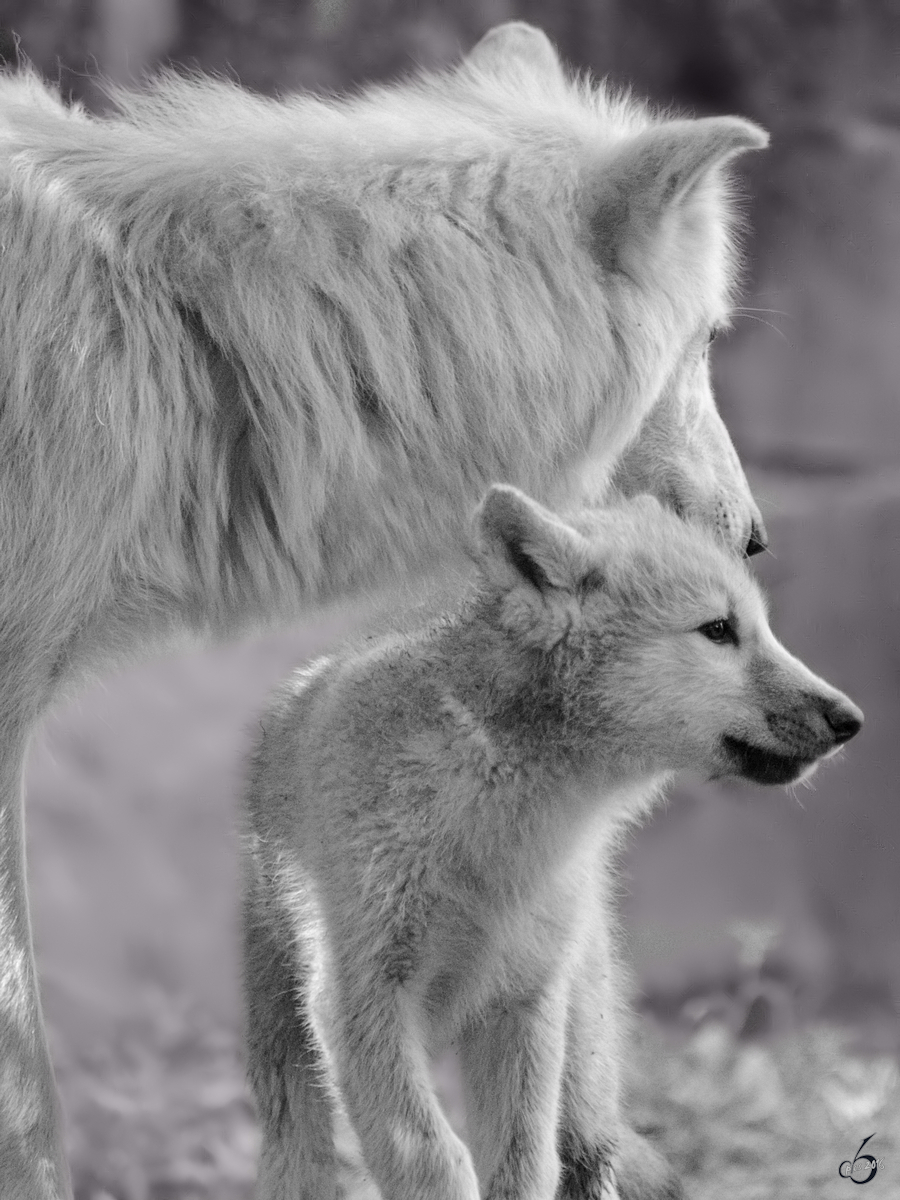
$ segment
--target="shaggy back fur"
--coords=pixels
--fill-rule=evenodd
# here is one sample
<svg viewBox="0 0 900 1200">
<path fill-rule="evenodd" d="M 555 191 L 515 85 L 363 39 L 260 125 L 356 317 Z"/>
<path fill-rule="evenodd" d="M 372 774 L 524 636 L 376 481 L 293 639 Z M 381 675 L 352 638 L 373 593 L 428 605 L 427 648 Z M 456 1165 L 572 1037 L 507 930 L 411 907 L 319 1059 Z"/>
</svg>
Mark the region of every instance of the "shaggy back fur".
<svg viewBox="0 0 900 1200">
<path fill-rule="evenodd" d="M 486 481 L 509 479 L 548 501 L 589 456 L 607 471 L 656 397 L 672 356 L 656 351 L 642 368 L 621 345 L 621 319 L 590 244 L 597 175 L 605 159 L 652 120 L 644 110 L 526 56 L 499 70 L 489 61 L 343 101 L 261 99 L 226 83 L 164 76 L 145 94 L 119 94 L 119 113 L 102 121 L 63 108 L 32 76 L 8 77 L 0 84 L 0 215 L 4 260 L 0 289 L 0 455 L 4 464 L 1 539 L 20 610 L 23 581 L 38 592 L 53 576 L 53 593 L 36 600 L 89 624 L 99 599 L 114 607 L 172 608 L 226 627 L 239 615 L 286 605 L 288 597 L 325 598 L 408 567 L 446 547 Z M 703 210 L 717 253 L 713 291 L 719 303 L 729 265 L 720 188 L 707 180 Z M 684 341 L 669 315 L 643 300 L 653 341 Z M 605 207 L 619 221 L 620 198 Z"/>
</svg>

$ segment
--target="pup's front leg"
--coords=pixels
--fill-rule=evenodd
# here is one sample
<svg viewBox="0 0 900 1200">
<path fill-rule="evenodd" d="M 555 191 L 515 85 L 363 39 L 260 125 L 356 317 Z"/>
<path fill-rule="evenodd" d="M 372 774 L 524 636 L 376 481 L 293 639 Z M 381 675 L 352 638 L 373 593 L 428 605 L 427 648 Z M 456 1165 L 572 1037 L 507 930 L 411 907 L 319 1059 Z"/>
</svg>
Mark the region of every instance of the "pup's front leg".
<svg viewBox="0 0 900 1200">
<path fill-rule="evenodd" d="M 559 1131 L 559 1149 L 562 1162 L 561 1180 L 556 1200 L 620 1200 L 613 1163 L 620 1124 L 620 1089 L 618 1000 L 605 913 L 598 898 L 594 918 L 589 927 L 588 944 L 583 947 L 580 965 L 572 979 L 566 1018 L 566 1052 L 562 1085 L 562 1107 Z"/>
<path fill-rule="evenodd" d="M 479 1189 L 469 1153 L 450 1128 L 434 1096 L 412 1001 L 404 990 L 375 972 L 361 973 L 358 963 L 352 975 L 348 970 L 337 984 L 331 1043 L 337 1069 L 339 1088 L 361 1145 L 367 1165 L 386 1200 L 478 1200 Z"/>
<path fill-rule="evenodd" d="M 565 988 L 561 983 L 527 999 L 498 1008 L 485 1020 L 465 1032 L 460 1046 L 469 1136 L 486 1200 L 547 1200 L 554 1195 L 561 1169 L 555 1140 L 559 1116 L 560 1082 L 564 1054 Z"/>
<path fill-rule="evenodd" d="M 562 1103 L 559 1139 L 562 1173 L 556 1200 L 681 1200 L 683 1194 L 679 1181 L 662 1155 L 622 1121 L 620 1094 L 620 1000 L 617 983 L 622 970 L 613 953 L 606 910 L 597 887 L 596 909 L 578 970 L 574 973 L 568 1004 L 565 1063 L 563 1072 Z"/>
</svg>

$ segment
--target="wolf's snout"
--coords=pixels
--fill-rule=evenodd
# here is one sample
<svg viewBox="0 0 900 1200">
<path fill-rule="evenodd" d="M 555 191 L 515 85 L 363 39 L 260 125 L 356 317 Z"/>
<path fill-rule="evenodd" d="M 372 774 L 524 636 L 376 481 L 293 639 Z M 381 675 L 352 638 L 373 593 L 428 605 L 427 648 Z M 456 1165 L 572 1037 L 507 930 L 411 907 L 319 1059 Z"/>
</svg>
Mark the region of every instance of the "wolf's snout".
<svg viewBox="0 0 900 1200">
<path fill-rule="evenodd" d="M 863 713 L 848 700 L 826 702 L 823 710 L 823 714 L 837 744 L 842 744 L 848 741 L 858 733 L 862 727 L 863 721 Z"/>
</svg>

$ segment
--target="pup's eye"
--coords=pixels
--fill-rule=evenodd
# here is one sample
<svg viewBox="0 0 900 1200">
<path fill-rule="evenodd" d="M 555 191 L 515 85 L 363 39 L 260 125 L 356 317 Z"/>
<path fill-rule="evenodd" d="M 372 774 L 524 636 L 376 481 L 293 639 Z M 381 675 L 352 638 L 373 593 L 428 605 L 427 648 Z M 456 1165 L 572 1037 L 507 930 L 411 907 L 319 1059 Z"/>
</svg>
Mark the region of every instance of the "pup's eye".
<svg viewBox="0 0 900 1200">
<path fill-rule="evenodd" d="M 731 620 L 727 618 L 720 618 L 702 625 L 697 631 L 715 644 L 732 644 L 737 645 L 737 636 L 735 628 Z"/>
</svg>

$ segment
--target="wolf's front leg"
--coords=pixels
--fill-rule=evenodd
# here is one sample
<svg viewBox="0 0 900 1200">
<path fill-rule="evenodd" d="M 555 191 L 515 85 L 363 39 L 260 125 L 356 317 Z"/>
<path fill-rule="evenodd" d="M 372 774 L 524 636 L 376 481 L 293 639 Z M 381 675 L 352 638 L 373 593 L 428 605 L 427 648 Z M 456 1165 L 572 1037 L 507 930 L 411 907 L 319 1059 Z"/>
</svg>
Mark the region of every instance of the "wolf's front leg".
<svg viewBox="0 0 900 1200">
<path fill-rule="evenodd" d="M 63 1200 L 71 1195 L 70 1178 L 63 1152 L 59 1108 L 40 1008 L 32 949 L 25 879 L 24 842 L 22 823 L 22 776 L 28 732 L 11 718 L 18 696 L 4 692 L 5 679 L 0 679 L 0 982 L 0 1197 L 4 1200 Z M 0 669 L 9 677 L 11 663 L 7 660 Z M 0 629 L 0 658 L 2 662 L 3 635 Z"/>
<path fill-rule="evenodd" d="M 460 1046 L 469 1136 L 486 1200 L 547 1200 L 554 1195 L 561 1168 L 556 1145 L 561 1074 L 564 1054 L 565 987 L 561 983 L 538 995 L 497 1009 L 489 1018 L 465 1032 Z"/>
<path fill-rule="evenodd" d="M 620 1200 L 613 1160 L 620 1123 L 619 1043 L 618 999 L 605 913 L 598 899 L 594 918 L 589 927 L 590 943 L 583 948 L 581 963 L 572 980 L 566 1017 L 566 1053 L 562 1087 L 562 1109 L 559 1130 L 559 1143 L 562 1171 L 557 1200 Z"/>
<path fill-rule="evenodd" d="M 619 969 L 611 946 L 607 918 L 602 901 L 597 901 L 596 919 L 591 923 L 590 943 L 584 947 L 580 969 L 575 973 L 569 999 L 559 1141 L 562 1172 L 556 1200 L 682 1200 L 682 1187 L 661 1154 L 622 1121 L 620 1094 L 620 1024 Z"/>
<path fill-rule="evenodd" d="M 453 1133 L 434 1096 L 412 1001 L 404 990 L 374 972 L 361 972 L 358 963 L 354 972 L 344 969 L 335 986 L 330 1042 L 336 1063 L 339 1087 L 367 1165 L 386 1200 L 479 1200 L 478 1184 L 468 1151 Z"/>
</svg>

